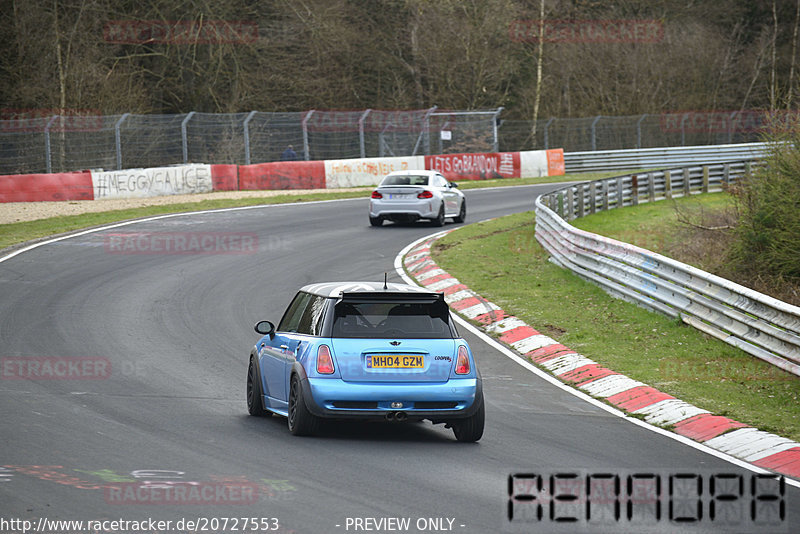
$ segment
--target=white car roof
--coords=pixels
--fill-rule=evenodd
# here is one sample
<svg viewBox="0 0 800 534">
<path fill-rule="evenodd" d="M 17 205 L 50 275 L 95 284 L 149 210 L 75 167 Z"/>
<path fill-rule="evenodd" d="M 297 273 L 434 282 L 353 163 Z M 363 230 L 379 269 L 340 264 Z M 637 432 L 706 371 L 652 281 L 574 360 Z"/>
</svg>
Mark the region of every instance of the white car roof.
<svg viewBox="0 0 800 534">
<path fill-rule="evenodd" d="M 339 297 L 345 292 L 349 293 L 360 292 L 371 293 L 369 292 L 394 293 L 419 293 L 434 294 L 436 293 L 421 287 L 397 283 L 388 283 L 384 289 L 384 282 L 324 282 L 307 285 L 301 288 L 301 291 L 324 297 Z"/>
</svg>

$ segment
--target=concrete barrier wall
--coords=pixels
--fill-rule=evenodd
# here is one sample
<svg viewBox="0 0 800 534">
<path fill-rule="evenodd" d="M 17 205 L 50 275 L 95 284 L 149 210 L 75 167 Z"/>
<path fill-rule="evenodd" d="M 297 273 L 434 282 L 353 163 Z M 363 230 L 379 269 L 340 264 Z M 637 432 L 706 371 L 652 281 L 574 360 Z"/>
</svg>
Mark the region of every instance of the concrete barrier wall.
<svg viewBox="0 0 800 534">
<path fill-rule="evenodd" d="M 94 198 L 91 172 L 85 172 L 43 174 L 9 175 L 0 177 L 0 202 L 64 201 L 69 200 L 90 200 Z"/>
<path fill-rule="evenodd" d="M 88 171 L 69 173 L 0 176 L 0 202 L 14 202 L 132 198 L 218 191 L 253 190 L 328 189 L 377 185 L 383 176 L 396 170 L 430 169 L 440 171 L 449 181 L 477 180 L 564 175 L 563 151 L 558 149 L 543 151 L 442 155 L 338 160 L 273 162 L 248 165 L 221 165 L 193 164 L 143 169 L 130 169 L 115 171 Z"/>
</svg>

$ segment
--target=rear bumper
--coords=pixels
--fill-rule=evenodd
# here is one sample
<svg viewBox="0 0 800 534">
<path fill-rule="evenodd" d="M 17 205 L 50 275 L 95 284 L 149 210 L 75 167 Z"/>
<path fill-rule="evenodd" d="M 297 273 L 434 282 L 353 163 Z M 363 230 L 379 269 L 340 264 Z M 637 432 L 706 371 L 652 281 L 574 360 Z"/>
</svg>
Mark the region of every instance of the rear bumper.
<svg viewBox="0 0 800 534">
<path fill-rule="evenodd" d="M 310 379 L 303 377 L 301 383 L 305 402 L 310 412 L 319 417 L 337 419 L 367 419 L 384 420 L 389 413 L 403 412 L 409 420 L 419 420 L 428 419 L 434 422 L 442 422 L 469 417 L 476 412 L 483 401 L 481 377 L 476 378 L 450 379 L 444 383 L 419 383 L 397 384 L 345 382 L 339 379 L 322 378 Z M 431 409 L 431 403 L 437 403 L 442 406 L 455 403 L 453 407 Z M 392 402 L 402 402 L 402 407 L 391 407 Z"/>
<path fill-rule="evenodd" d="M 370 217 L 380 217 L 391 220 L 414 220 L 420 218 L 436 218 L 438 215 L 440 202 L 433 200 L 423 200 L 404 202 L 396 202 L 377 200 L 371 200 L 369 210 Z"/>
</svg>

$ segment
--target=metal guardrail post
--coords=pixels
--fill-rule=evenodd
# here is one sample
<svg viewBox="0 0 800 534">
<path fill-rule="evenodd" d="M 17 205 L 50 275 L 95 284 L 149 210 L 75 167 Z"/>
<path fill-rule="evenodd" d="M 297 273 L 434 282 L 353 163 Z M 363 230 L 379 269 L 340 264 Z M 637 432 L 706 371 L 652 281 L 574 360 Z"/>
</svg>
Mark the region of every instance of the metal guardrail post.
<svg viewBox="0 0 800 534">
<path fill-rule="evenodd" d="M 116 123 L 114 127 L 115 131 L 116 162 L 117 166 L 117 170 L 121 170 L 122 168 L 121 136 L 120 131 L 121 124 L 126 120 L 130 113 L 124 113 Z"/>
<path fill-rule="evenodd" d="M 48 122 L 44 129 L 45 150 L 46 166 L 46 171 L 48 174 L 52 172 L 52 164 L 51 159 L 52 155 L 51 153 L 50 134 L 49 130 L 54 121 L 60 116 L 55 114 Z"/>
<path fill-rule="evenodd" d="M 365 119 L 371 111 L 371 109 L 367 109 L 361 116 L 358 121 L 359 129 L 360 156 L 362 158 L 366 158 L 365 149 L 364 124 Z"/>
<path fill-rule="evenodd" d="M 245 119 L 243 123 L 244 146 L 245 154 L 245 164 L 250 166 L 251 162 L 250 138 L 249 133 L 249 123 L 253 117 L 257 112 L 252 110 Z"/>
<path fill-rule="evenodd" d="M 672 199 L 672 187 L 671 170 L 664 170 L 665 188 L 665 199 Z"/>
<path fill-rule="evenodd" d="M 306 114 L 301 123 L 303 135 L 304 157 L 305 160 L 308 161 L 310 157 L 309 143 L 308 136 L 308 130 L 307 125 L 309 120 L 315 111 L 316 110 L 309 110 Z"/>
<path fill-rule="evenodd" d="M 596 125 L 598 121 L 603 117 L 601 116 L 596 116 L 591 125 L 591 141 L 592 151 L 597 151 L 596 129 Z"/>
<path fill-rule="evenodd" d="M 683 196 L 688 198 L 691 194 L 691 185 L 690 170 L 688 167 L 684 167 L 683 170 L 684 185 L 684 189 Z"/>
<path fill-rule="evenodd" d="M 499 147 L 498 124 L 499 114 L 503 111 L 504 107 L 500 106 L 502 107 L 498 107 L 493 117 L 493 152 L 499 152 Z"/>
<path fill-rule="evenodd" d="M 181 134 L 182 138 L 183 160 L 184 164 L 188 163 L 188 140 L 187 129 L 188 123 L 192 117 L 196 112 L 191 110 L 187 115 L 181 122 Z"/>
</svg>

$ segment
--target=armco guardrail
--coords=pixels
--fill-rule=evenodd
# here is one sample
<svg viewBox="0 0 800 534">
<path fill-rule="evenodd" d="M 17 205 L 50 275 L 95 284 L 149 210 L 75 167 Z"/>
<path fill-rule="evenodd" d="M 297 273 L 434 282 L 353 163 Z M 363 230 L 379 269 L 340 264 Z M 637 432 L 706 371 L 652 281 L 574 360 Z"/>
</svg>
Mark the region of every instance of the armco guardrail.
<svg viewBox="0 0 800 534">
<path fill-rule="evenodd" d="M 570 186 L 539 197 L 536 201 L 536 238 L 551 255 L 552 261 L 599 285 L 612 295 L 680 319 L 684 322 L 796 375 L 800 375 L 800 308 L 783 302 L 685 264 L 635 246 L 577 229 L 565 221 L 601 210 L 720 189 L 721 185 L 749 173 L 754 162 L 736 162 L 634 174 Z"/>
<path fill-rule="evenodd" d="M 567 173 L 633 169 L 644 169 L 709 164 L 759 159 L 767 152 L 768 143 L 746 143 L 739 144 L 657 148 L 577 152 L 565 153 L 565 164 Z"/>
</svg>

